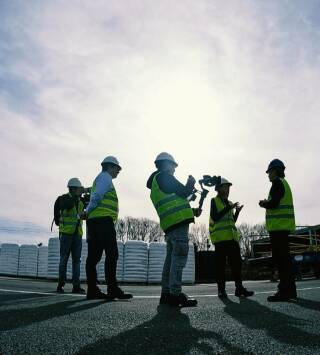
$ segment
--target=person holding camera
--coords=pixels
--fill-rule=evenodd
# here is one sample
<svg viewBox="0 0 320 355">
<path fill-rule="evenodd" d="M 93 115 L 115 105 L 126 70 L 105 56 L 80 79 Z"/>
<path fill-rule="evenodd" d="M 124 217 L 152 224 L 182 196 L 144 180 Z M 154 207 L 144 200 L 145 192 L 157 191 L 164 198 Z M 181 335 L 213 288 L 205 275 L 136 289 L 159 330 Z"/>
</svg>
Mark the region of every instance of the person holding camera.
<svg viewBox="0 0 320 355">
<path fill-rule="evenodd" d="M 274 159 L 270 163 L 266 172 L 272 185 L 270 190 L 268 199 L 260 200 L 259 206 L 266 209 L 266 227 L 270 237 L 271 246 L 273 259 L 279 273 L 280 281 L 278 285 L 278 292 L 266 299 L 270 302 L 285 301 L 297 298 L 296 286 L 289 245 L 289 234 L 295 232 L 295 217 L 292 193 L 284 174 L 285 167 L 284 163 L 278 159 Z"/>
<path fill-rule="evenodd" d="M 80 268 L 82 244 L 82 237 L 83 233 L 82 228 L 82 222 L 79 215 L 83 212 L 84 206 L 83 202 L 81 198 L 84 189 L 79 179 L 77 178 L 71 178 L 68 182 L 69 193 L 59 196 L 55 203 L 54 210 L 54 221 L 59 227 L 60 252 L 59 275 L 57 290 L 58 293 L 63 293 L 66 279 L 67 265 L 70 254 L 72 255 L 72 280 L 73 286 L 72 293 L 85 293 L 85 290 L 80 287 Z"/>
<path fill-rule="evenodd" d="M 242 262 L 239 244 L 239 232 L 238 232 L 235 224 L 243 206 L 237 202 L 233 203 L 228 199 L 230 190 L 231 182 L 224 178 L 221 178 L 215 189 L 217 192 L 217 196 L 211 200 L 210 221 L 209 226 L 210 238 L 215 247 L 216 267 L 216 277 L 218 288 L 218 297 L 222 299 L 227 298 L 227 294 L 225 289 L 226 279 L 225 275 L 226 263 L 226 259 L 228 258 L 235 283 L 235 296 L 240 297 L 248 297 L 253 295 L 254 291 L 249 291 L 243 287 L 241 269 Z"/>
<path fill-rule="evenodd" d="M 87 288 L 87 299 L 106 299 L 111 300 L 116 298 L 121 299 L 130 299 L 133 295 L 124 293 L 118 285 L 116 277 L 116 272 L 118 256 L 118 251 L 115 226 L 118 216 L 119 207 L 117 194 L 114 186 L 112 180 L 116 178 L 121 170 L 121 167 L 116 157 L 108 156 L 101 162 L 102 170 L 94 181 L 91 189 L 90 200 L 88 206 L 82 216 L 83 219 L 87 219 L 87 232 L 88 254 L 86 262 Z M 97 286 L 97 275 L 96 266 L 101 259 L 104 250 L 106 255 L 105 264 L 105 275 L 107 286 L 107 294 L 103 293 Z"/>
<path fill-rule="evenodd" d="M 182 291 L 182 273 L 187 261 L 189 248 L 188 237 L 189 224 L 194 222 L 194 216 L 200 216 L 201 209 L 192 209 L 187 198 L 193 193 L 195 183 L 195 179 L 190 175 L 186 185 L 181 184 L 174 176 L 175 169 L 178 165 L 174 159 L 170 154 L 163 152 L 156 157 L 155 163 L 157 170 L 149 178 L 147 182 L 147 188 L 151 190 L 150 197 L 160 219 L 160 225 L 165 234 L 165 238 L 167 245 L 167 253 L 163 268 L 162 279 L 162 291 L 160 300 L 160 304 L 168 304 L 174 306 L 179 306 L 188 307 L 197 305 L 197 300 L 188 298 Z"/>
</svg>

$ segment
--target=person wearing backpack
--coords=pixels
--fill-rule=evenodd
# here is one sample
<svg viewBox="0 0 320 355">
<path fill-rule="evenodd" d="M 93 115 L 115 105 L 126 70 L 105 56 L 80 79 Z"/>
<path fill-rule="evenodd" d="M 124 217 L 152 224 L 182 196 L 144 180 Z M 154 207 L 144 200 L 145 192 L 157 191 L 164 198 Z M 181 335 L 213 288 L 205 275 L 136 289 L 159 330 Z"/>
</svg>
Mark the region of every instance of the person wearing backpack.
<svg viewBox="0 0 320 355">
<path fill-rule="evenodd" d="M 77 293 L 82 294 L 86 291 L 80 287 L 80 268 L 82 244 L 82 237 L 83 233 L 82 228 L 82 222 L 80 216 L 84 209 L 84 205 L 81 196 L 84 189 L 79 179 L 77 178 L 71 178 L 67 184 L 69 191 L 68 193 L 60 196 L 57 199 L 54 206 L 54 223 L 59 226 L 60 253 L 59 274 L 59 278 L 57 288 L 57 293 L 63 293 L 65 284 L 68 260 L 71 252 L 72 258 L 72 280 L 73 286 L 72 293 Z"/>
</svg>

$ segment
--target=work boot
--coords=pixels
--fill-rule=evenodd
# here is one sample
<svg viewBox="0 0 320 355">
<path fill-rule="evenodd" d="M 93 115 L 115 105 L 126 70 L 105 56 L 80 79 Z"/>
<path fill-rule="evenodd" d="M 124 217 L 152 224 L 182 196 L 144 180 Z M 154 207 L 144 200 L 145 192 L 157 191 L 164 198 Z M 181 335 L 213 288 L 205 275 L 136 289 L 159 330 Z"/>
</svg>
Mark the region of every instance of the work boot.
<svg viewBox="0 0 320 355">
<path fill-rule="evenodd" d="M 59 280 L 58 285 L 56 291 L 58 293 L 64 293 L 64 287 L 65 283 L 64 282 L 60 282 Z"/>
<path fill-rule="evenodd" d="M 278 291 L 277 293 L 271 296 L 267 297 L 267 300 L 270 302 L 284 302 L 293 300 L 297 300 L 297 295 L 295 291 L 291 292 L 284 292 Z"/>
<path fill-rule="evenodd" d="M 109 290 L 108 291 L 107 296 L 111 299 L 131 299 L 133 297 L 132 294 L 128 293 L 125 293 L 120 287 L 116 287 Z"/>
<path fill-rule="evenodd" d="M 171 297 L 170 293 L 161 293 L 161 295 L 160 299 L 159 304 L 170 304 L 170 297 Z"/>
<path fill-rule="evenodd" d="M 254 295 L 254 292 L 252 291 L 248 291 L 246 288 L 242 287 L 240 288 L 236 288 L 235 292 L 235 296 L 240 297 L 250 297 Z"/>
<path fill-rule="evenodd" d="M 171 294 L 169 298 L 169 304 L 176 307 L 193 307 L 197 306 L 197 302 L 198 303 L 196 299 L 188 298 L 187 294 L 181 293 L 179 295 L 175 295 Z"/>
<path fill-rule="evenodd" d="M 99 288 L 97 288 L 93 290 L 89 290 L 88 288 L 86 299 L 87 297 L 87 300 L 102 299 L 106 300 L 110 300 L 110 299 L 107 294 L 103 293 Z"/>
<path fill-rule="evenodd" d="M 221 299 L 227 299 L 228 297 L 228 296 L 225 290 L 218 290 L 218 297 Z"/>
<path fill-rule="evenodd" d="M 72 293 L 77 294 L 84 294 L 86 293 L 85 289 L 84 289 L 79 286 L 73 286 Z"/>
</svg>

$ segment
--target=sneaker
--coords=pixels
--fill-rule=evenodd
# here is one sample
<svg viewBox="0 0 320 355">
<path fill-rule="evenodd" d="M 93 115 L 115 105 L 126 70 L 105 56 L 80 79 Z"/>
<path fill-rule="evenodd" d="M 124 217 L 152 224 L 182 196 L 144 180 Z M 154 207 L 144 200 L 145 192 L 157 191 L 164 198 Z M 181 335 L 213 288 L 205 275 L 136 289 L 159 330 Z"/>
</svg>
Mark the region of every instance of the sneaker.
<svg viewBox="0 0 320 355">
<path fill-rule="evenodd" d="M 125 293 L 120 287 L 116 287 L 110 291 L 108 290 L 107 296 L 111 299 L 131 299 L 133 297 L 132 294 L 128 293 Z"/>
<path fill-rule="evenodd" d="M 86 293 L 85 289 L 84 289 L 79 286 L 75 286 L 77 287 L 73 287 L 72 292 L 72 293 L 77 294 L 84 294 Z"/>
<path fill-rule="evenodd" d="M 296 292 L 289 293 L 281 292 L 277 292 L 277 293 L 271 296 L 267 297 L 267 300 L 270 302 L 284 302 L 293 300 L 297 300 L 297 296 Z"/>
<path fill-rule="evenodd" d="M 197 306 L 197 302 L 198 303 L 196 299 L 189 298 L 186 294 L 182 293 L 178 294 L 180 295 L 174 295 L 172 294 L 170 295 L 168 304 L 169 304 L 176 307 L 193 307 Z"/>
<path fill-rule="evenodd" d="M 171 297 L 170 293 L 161 293 L 161 295 L 160 299 L 159 304 L 170 304 L 170 295 Z"/>
<path fill-rule="evenodd" d="M 87 292 L 87 297 L 86 295 L 87 300 L 102 299 L 106 300 L 110 300 L 110 299 L 107 294 L 103 293 L 100 289 L 97 289 L 97 290 L 89 292 Z"/>
<path fill-rule="evenodd" d="M 241 288 L 237 288 L 235 291 L 235 296 L 238 297 L 250 297 L 254 295 L 254 292 L 253 291 L 249 291 L 245 288 L 243 287 Z"/>
<path fill-rule="evenodd" d="M 221 299 L 227 299 L 228 297 L 228 296 L 225 290 L 222 290 L 218 291 L 218 297 Z"/>
</svg>

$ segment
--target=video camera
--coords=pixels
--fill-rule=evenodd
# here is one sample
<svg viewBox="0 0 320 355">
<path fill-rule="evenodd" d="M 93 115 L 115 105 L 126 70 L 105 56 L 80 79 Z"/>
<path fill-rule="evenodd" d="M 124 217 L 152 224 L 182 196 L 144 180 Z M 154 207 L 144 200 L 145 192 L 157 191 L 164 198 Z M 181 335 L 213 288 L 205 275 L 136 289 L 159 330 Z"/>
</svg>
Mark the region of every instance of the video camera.
<svg viewBox="0 0 320 355">
<path fill-rule="evenodd" d="M 203 189 L 203 185 L 208 187 L 212 187 L 220 184 L 221 182 L 221 176 L 217 176 L 203 175 L 203 178 L 199 180 L 199 183 L 202 189 Z"/>
</svg>

